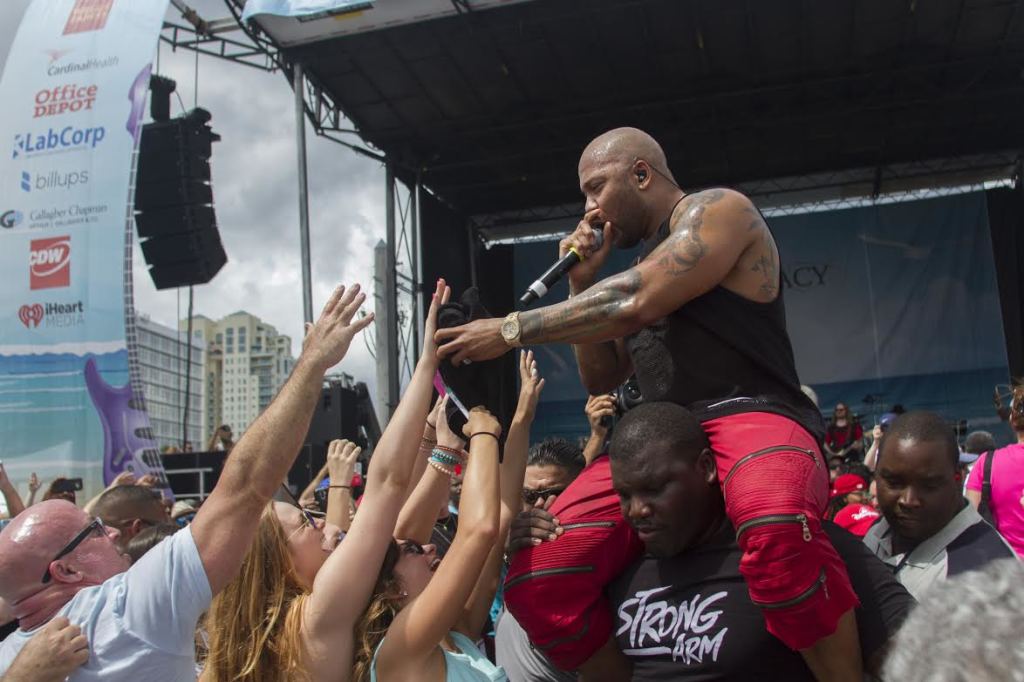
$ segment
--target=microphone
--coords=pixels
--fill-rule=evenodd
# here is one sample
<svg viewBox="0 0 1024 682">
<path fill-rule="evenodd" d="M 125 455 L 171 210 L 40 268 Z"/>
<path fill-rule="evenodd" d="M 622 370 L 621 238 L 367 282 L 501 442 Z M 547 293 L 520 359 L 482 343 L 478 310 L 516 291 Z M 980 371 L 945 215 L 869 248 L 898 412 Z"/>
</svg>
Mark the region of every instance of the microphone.
<svg viewBox="0 0 1024 682">
<path fill-rule="evenodd" d="M 520 301 L 523 305 L 527 305 L 546 295 L 551 288 L 574 266 L 583 260 L 581 256 L 573 247 L 568 252 L 551 266 L 544 274 L 530 285 L 525 293 L 521 296 Z M 602 229 L 595 228 L 594 232 L 595 240 L 595 250 L 600 249 L 603 243 L 604 234 Z"/>
</svg>

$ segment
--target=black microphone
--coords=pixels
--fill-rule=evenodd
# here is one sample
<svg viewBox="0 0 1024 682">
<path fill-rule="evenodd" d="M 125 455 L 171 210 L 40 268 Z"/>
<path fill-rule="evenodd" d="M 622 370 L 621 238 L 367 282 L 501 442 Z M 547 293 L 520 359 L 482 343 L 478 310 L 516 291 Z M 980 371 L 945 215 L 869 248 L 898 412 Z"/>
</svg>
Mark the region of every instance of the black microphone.
<svg viewBox="0 0 1024 682">
<path fill-rule="evenodd" d="M 554 264 L 539 278 L 531 284 L 519 300 L 523 305 L 527 305 L 547 294 L 550 289 L 574 266 L 584 260 L 574 248 L 570 248 L 570 250 Z M 604 236 L 603 229 L 594 227 L 595 251 L 601 248 Z"/>
</svg>

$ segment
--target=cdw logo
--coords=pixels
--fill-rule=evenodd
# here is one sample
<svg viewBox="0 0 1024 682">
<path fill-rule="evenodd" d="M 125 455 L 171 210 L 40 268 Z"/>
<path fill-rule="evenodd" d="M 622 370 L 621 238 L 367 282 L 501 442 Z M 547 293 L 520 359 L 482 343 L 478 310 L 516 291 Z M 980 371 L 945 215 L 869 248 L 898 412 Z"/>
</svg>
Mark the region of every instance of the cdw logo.
<svg viewBox="0 0 1024 682">
<path fill-rule="evenodd" d="M 70 257 L 71 253 L 70 236 L 63 236 L 44 239 L 32 240 L 30 244 L 29 266 L 30 270 L 30 289 L 35 290 L 70 286 Z"/>
</svg>

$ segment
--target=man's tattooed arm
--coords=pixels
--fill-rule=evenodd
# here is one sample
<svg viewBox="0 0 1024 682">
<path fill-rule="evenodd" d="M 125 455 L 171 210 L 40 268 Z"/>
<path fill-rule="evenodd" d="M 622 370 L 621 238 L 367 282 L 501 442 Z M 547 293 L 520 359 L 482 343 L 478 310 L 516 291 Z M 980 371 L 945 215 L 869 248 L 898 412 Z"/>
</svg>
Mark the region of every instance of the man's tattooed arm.
<svg viewBox="0 0 1024 682">
<path fill-rule="evenodd" d="M 642 282 L 640 273 L 635 267 L 606 279 L 580 294 L 562 303 L 532 311 L 523 312 L 520 316 L 522 344 L 558 342 L 581 343 L 592 343 L 619 338 L 638 330 L 635 295 L 640 291 Z"/>
</svg>

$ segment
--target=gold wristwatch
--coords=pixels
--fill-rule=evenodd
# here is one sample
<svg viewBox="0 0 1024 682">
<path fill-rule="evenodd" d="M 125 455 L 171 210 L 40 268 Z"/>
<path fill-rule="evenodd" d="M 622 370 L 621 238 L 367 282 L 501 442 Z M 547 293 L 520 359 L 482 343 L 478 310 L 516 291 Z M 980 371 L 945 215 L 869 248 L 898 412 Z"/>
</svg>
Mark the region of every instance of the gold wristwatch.
<svg viewBox="0 0 1024 682">
<path fill-rule="evenodd" d="M 506 344 L 511 347 L 521 347 L 521 333 L 522 331 L 519 319 L 519 311 L 515 311 L 506 316 L 503 321 L 500 329 L 501 335 Z"/>
</svg>

